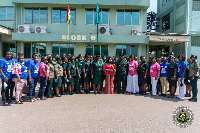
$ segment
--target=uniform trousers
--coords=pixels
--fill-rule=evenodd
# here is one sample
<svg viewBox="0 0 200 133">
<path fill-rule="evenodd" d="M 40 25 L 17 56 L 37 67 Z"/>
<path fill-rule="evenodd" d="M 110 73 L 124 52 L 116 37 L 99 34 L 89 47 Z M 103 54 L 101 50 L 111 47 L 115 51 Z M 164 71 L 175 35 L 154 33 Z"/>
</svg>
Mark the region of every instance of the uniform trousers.
<svg viewBox="0 0 200 133">
<path fill-rule="evenodd" d="M 126 86 L 126 75 L 117 75 L 117 89 L 118 93 L 121 93 L 121 82 L 122 84 L 122 92 L 125 92 Z"/>
<path fill-rule="evenodd" d="M 155 78 L 157 77 L 151 77 L 151 81 L 152 89 L 152 95 L 157 95 L 157 87 L 158 77 L 157 80 Z"/>
<path fill-rule="evenodd" d="M 7 102 L 5 101 L 9 101 L 9 91 L 11 87 L 12 81 L 12 79 L 8 79 L 8 83 L 5 83 L 9 86 L 5 87 L 4 86 L 4 82 L 5 82 L 3 78 L 2 81 L 2 88 L 1 93 L 2 97 L 2 101 Z"/>
<path fill-rule="evenodd" d="M 181 78 L 178 78 L 178 82 L 179 90 L 179 95 L 177 97 L 181 99 L 184 99 L 184 78 L 183 79 L 181 83 L 181 81 L 180 82 Z M 182 82 L 182 86 L 183 85 L 182 87 L 181 84 Z"/>
<path fill-rule="evenodd" d="M 192 90 L 192 94 L 193 94 L 192 98 L 197 98 L 198 89 L 197 86 L 197 82 L 199 77 L 198 76 L 194 76 L 194 78 L 195 79 L 191 80 Z"/>
<path fill-rule="evenodd" d="M 161 84 L 162 88 L 162 94 L 167 94 L 167 78 L 165 77 L 160 77 Z"/>
</svg>

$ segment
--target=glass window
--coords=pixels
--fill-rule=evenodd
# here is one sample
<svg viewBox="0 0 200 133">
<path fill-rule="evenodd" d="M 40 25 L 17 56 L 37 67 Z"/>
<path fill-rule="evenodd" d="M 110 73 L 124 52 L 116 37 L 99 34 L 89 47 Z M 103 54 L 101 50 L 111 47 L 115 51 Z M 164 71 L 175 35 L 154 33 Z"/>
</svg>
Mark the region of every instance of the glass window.
<svg viewBox="0 0 200 133">
<path fill-rule="evenodd" d="M 24 58 L 31 58 L 31 43 L 24 43 Z"/>
<path fill-rule="evenodd" d="M 95 10 L 91 9 L 87 9 L 86 14 L 86 24 L 94 24 L 94 18 L 93 11 Z"/>
<path fill-rule="evenodd" d="M 32 8 L 26 8 L 25 11 L 25 23 L 32 23 Z"/>
<path fill-rule="evenodd" d="M 168 14 L 162 18 L 162 31 L 165 31 L 170 29 L 170 13 Z"/>
<path fill-rule="evenodd" d="M 131 25 L 131 11 L 127 10 L 125 12 L 125 25 Z"/>
<path fill-rule="evenodd" d="M 7 51 L 11 51 L 13 53 L 13 57 L 16 58 L 17 54 L 16 55 L 17 51 L 17 47 L 15 43 L 2 43 L 2 47 L 3 45 L 2 49 L 3 47 L 2 55 L 0 56 L 5 57 Z"/>
<path fill-rule="evenodd" d="M 39 57 L 41 57 L 45 55 L 46 55 L 46 43 L 24 43 L 24 54 L 25 58 L 31 58 L 31 55 L 35 53 L 38 53 L 39 55 Z"/>
<path fill-rule="evenodd" d="M 93 56 L 94 54 L 93 53 L 94 45 L 86 45 L 86 54 L 91 55 Z"/>
<path fill-rule="evenodd" d="M 25 23 L 47 23 L 47 8 L 25 8 Z"/>
<path fill-rule="evenodd" d="M 96 9 L 86 9 L 86 24 L 95 24 L 96 14 Z M 100 9 L 100 12 L 99 10 L 101 17 L 101 24 L 105 24 L 108 25 L 109 23 L 109 10 L 107 9 Z"/>
<path fill-rule="evenodd" d="M 101 45 L 101 57 L 105 56 L 108 57 L 108 45 Z"/>
<path fill-rule="evenodd" d="M 52 20 L 53 18 L 52 22 L 55 23 L 68 23 L 66 22 L 67 16 L 67 9 L 62 8 L 64 9 L 59 8 L 55 8 L 53 9 L 53 13 Z M 75 24 L 75 9 L 70 9 L 71 18 L 72 24 Z"/>
<path fill-rule="evenodd" d="M 117 25 L 139 25 L 139 10 L 117 10 Z"/>
<path fill-rule="evenodd" d="M 14 7 L 7 7 L 7 20 L 14 20 Z"/>
<path fill-rule="evenodd" d="M 39 8 L 33 8 L 33 23 L 39 23 Z"/>
<path fill-rule="evenodd" d="M 40 23 L 47 23 L 47 9 L 45 8 L 40 8 Z"/>
<path fill-rule="evenodd" d="M 133 55 L 137 56 L 138 50 L 138 46 L 132 45 L 116 45 L 116 57 L 120 57 L 119 56 L 120 53 L 124 53 L 124 55 L 131 56 L 129 55 Z"/>
<path fill-rule="evenodd" d="M 70 53 L 70 54 L 74 55 L 74 53 L 75 45 L 73 44 L 52 44 L 52 55 L 54 58 L 56 54 L 59 54 L 61 56 L 64 52 L 66 54 Z"/>
<path fill-rule="evenodd" d="M 0 7 L 0 20 L 6 20 L 6 7 Z"/>
</svg>

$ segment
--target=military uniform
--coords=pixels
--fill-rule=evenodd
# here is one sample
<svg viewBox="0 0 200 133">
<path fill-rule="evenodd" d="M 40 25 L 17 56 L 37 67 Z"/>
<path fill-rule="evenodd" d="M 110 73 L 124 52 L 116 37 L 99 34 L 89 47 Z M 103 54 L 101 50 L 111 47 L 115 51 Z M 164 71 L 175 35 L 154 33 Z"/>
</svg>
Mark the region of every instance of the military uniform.
<svg viewBox="0 0 200 133">
<path fill-rule="evenodd" d="M 89 62 L 85 61 L 84 63 L 83 61 L 83 68 L 85 68 L 86 78 L 84 78 L 84 82 L 90 82 L 91 80 L 91 62 Z M 83 74 L 83 76 L 84 76 L 84 75 Z"/>
<path fill-rule="evenodd" d="M 194 75 L 194 79 L 192 81 L 191 79 L 192 93 L 193 93 L 192 98 L 195 99 L 197 98 L 198 89 L 197 86 L 197 82 L 199 78 L 199 73 L 198 71 L 196 75 Z M 195 72 L 198 67 L 199 69 L 199 62 L 196 61 L 192 63 L 189 68 L 189 77 L 191 78 Z"/>
<path fill-rule="evenodd" d="M 64 62 L 62 63 L 63 71 L 62 84 L 65 84 L 66 82 L 65 75 L 64 74 L 64 70 L 66 70 L 66 75 L 67 73 L 67 63 Z"/>
<path fill-rule="evenodd" d="M 169 86 L 176 86 L 177 84 L 177 80 L 178 76 L 176 74 L 176 79 L 174 80 L 171 79 L 174 77 L 174 70 L 177 69 L 178 71 L 178 67 L 177 63 L 173 62 L 174 63 L 171 63 L 168 69 L 168 76 L 169 80 L 168 78 Z"/>
<path fill-rule="evenodd" d="M 121 93 L 121 81 L 122 83 L 122 93 L 124 93 L 126 88 L 126 84 L 127 70 L 126 71 L 127 67 L 127 62 L 124 60 L 118 60 L 116 64 L 117 72 L 116 70 L 117 75 L 116 79 L 117 77 L 117 89 L 118 93 Z"/>
<path fill-rule="evenodd" d="M 145 61 L 144 63 L 141 62 L 138 68 L 138 80 L 140 84 L 146 84 L 147 82 L 147 76 L 146 74 L 146 79 L 144 79 L 145 73 L 146 73 L 146 69 L 148 69 L 148 65 Z"/>
<path fill-rule="evenodd" d="M 67 70 L 70 70 L 71 79 L 69 79 L 69 83 L 67 84 L 71 85 L 75 85 L 76 76 L 77 76 L 76 68 L 75 64 L 71 63 L 68 63 Z"/>
<path fill-rule="evenodd" d="M 53 80 L 55 77 L 54 69 L 54 65 L 52 63 L 48 63 L 47 65 L 49 68 L 49 77 L 50 79 L 47 83 L 47 94 L 48 98 L 50 96 L 52 96 L 52 90 L 53 84 Z"/>
<path fill-rule="evenodd" d="M 54 83 L 55 87 L 61 87 L 62 85 L 63 69 L 63 67 L 59 64 L 58 63 L 53 67 L 55 67 L 55 71 L 59 72 L 58 73 L 58 81 Z"/>
<path fill-rule="evenodd" d="M 103 84 L 103 62 L 104 61 L 100 60 L 97 62 L 98 61 L 93 61 L 91 67 L 92 69 L 93 67 L 93 81 L 92 79 L 93 84 L 97 84 L 95 85 L 99 84 Z"/>
<path fill-rule="evenodd" d="M 77 68 L 78 66 L 78 69 L 79 73 L 81 77 L 80 79 L 78 74 L 77 73 L 76 80 L 76 92 L 81 92 L 80 85 L 81 87 L 82 79 L 82 74 L 83 62 L 81 61 L 77 61 L 75 65 Z"/>
</svg>

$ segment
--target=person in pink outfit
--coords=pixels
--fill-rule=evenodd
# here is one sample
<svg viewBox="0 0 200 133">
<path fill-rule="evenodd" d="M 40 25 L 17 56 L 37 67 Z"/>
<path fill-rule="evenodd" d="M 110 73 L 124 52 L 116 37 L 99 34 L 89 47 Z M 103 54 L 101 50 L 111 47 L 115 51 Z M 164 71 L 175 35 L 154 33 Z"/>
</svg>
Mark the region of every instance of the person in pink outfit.
<svg viewBox="0 0 200 133">
<path fill-rule="evenodd" d="M 114 80 L 114 76 L 116 72 L 116 67 L 114 63 L 113 64 L 113 60 L 112 57 L 108 57 L 107 61 L 103 68 L 103 71 L 106 73 L 104 73 L 106 76 L 106 81 L 105 90 L 105 94 L 113 94 L 114 92 L 113 82 Z"/>
<path fill-rule="evenodd" d="M 158 79 L 160 75 L 160 69 L 161 69 L 160 65 L 156 62 L 156 58 L 154 56 L 152 59 L 152 64 L 150 68 L 151 83 L 152 87 L 152 95 L 155 96 L 157 95 L 157 87 L 156 89 L 157 85 Z"/>
<path fill-rule="evenodd" d="M 18 60 L 19 61 L 14 64 L 12 74 L 14 74 L 14 78 L 16 91 L 16 99 L 15 104 L 22 104 L 23 100 L 22 102 L 22 90 L 24 86 L 27 79 L 28 75 L 27 67 L 24 62 L 24 57 L 25 56 L 21 55 Z"/>
<path fill-rule="evenodd" d="M 136 56 L 132 55 L 130 57 L 131 60 L 128 64 L 128 71 L 127 82 L 127 86 L 126 91 L 132 93 L 139 93 L 138 78 L 137 70 L 138 68 L 138 63 L 139 62 L 135 61 L 135 57 Z"/>
</svg>

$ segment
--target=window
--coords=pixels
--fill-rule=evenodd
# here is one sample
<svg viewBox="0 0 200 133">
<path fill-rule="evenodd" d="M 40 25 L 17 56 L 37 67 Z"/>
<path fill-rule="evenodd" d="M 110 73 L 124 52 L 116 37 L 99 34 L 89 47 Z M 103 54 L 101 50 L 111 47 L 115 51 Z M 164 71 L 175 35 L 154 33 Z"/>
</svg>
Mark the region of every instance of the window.
<svg viewBox="0 0 200 133">
<path fill-rule="evenodd" d="M 86 9 L 86 24 L 95 24 L 96 14 L 96 9 Z M 99 24 L 105 25 L 109 25 L 109 9 L 100 9 L 101 23 Z"/>
<path fill-rule="evenodd" d="M 9 20 L 14 20 L 14 7 L 0 7 L 0 20 L 6 21 Z"/>
<path fill-rule="evenodd" d="M 47 23 L 47 8 L 25 8 L 25 23 Z"/>
<path fill-rule="evenodd" d="M 164 5 L 171 0 L 163 0 L 163 5 Z"/>
<path fill-rule="evenodd" d="M 200 36 L 192 36 L 191 39 L 191 46 L 193 46 L 200 47 Z"/>
<path fill-rule="evenodd" d="M 162 31 L 165 31 L 170 29 L 170 13 L 168 14 L 162 18 Z"/>
<path fill-rule="evenodd" d="M 52 44 L 52 55 L 54 58 L 56 54 L 59 54 L 61 57 L 63 53 L 68 54 L 69 53 L 73 55 L 74 55 L 74 53 L 75 45 L 73 44 Z"/>
<path fill-rule="evenodd" d="M 116 45 L 116 57 L 119 57 L 120 53 L 124 53 L 124 55 L 131 56 L 129 55 L 133 55 L 137 56 L 138 50 L 138 46 L 132 45 Z"/>
<path fill-rule="evenodd" d="M 27 58 L 31 58 L 32 56 L 32 54 L 37 53 L 39 54 L 39 57 L 41 57 L 45 55 L 46 55 L 46 43 L 24 43 L 24 57 Z"/>
<path fill-rule="evenodd" d="M 11 51 L 13 53 L 13 57 L 16 58 L 17 56 L 16 52 L 17 54 L 17 45 L 14 43 L 2 43 L 2 51 L 3 49 L 1 57 L 5 57 L 7 51 Z"/>
<path fill-rule="evenodd" d="M 63 8 L 64 9 L 60 8 L 53 8 L 52 17 L 52 23 L 59 23 L 57 24 L 62 23 L 68 23 L 66 22 L 67 16 L 67 9 Z M 75 24 L 75 9 L 70 9 L 71 18 L 72 22 L 72 24 Z"/>
<path fill-rule="evenodd" d="M 192 7 L 192 11 L 200 11 L 200 0 L 193 0 Z"/>
<path fill-rule="evenodd" d="M 97 54 L 97 45 L 86 45 L 86 54 L 93 56 Z M 108 45 L 98 45 L 98 52 L 100 52 L 101 57 L 106 56 L 107 58 L 109 54 L 108 51 Z"/>
<path fill-rule="evenodd" d="M 139 25 L 139 10 L 117 10 L 117 25 Z"/>
</svg>

